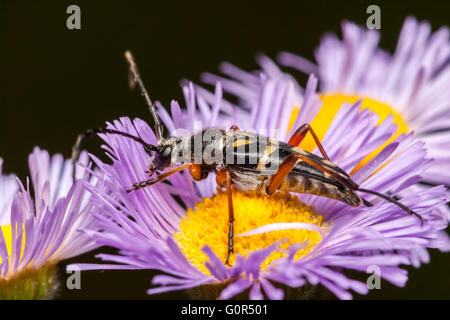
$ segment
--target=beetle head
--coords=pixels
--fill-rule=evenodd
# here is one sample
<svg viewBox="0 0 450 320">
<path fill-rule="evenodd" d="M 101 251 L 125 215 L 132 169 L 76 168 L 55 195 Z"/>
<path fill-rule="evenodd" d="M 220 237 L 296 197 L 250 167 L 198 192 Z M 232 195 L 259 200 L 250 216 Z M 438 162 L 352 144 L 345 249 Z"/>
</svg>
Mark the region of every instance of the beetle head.
<svg viewBox="0 0 450 320">
<path fill-rule="evenodd" d="M 157 171 L 162 171 L 168 167 L 174 165 L 173 160 L 172 162 L 173 157 L 172 153 L 176 150 L 177 143 L 179 142 L 179 139 L 175 137 L 170 137 L 172 138 L 161 140 L 158 144 L 157 151 L 152 153 L 151 160 L 147 170 L 148 174 L 152 174 Z"/>
</svg>

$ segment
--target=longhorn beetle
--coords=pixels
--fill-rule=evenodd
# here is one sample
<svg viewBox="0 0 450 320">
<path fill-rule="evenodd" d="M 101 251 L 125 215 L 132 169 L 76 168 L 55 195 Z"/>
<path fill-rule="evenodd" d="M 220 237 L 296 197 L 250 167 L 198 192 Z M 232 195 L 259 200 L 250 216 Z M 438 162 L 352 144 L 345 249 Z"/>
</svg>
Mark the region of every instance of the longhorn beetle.
<svg viewBox="0 0 450 320">
<path fill-rule="evenodd" d="M 395 204 L 411 215 L 416 215 L 423 224 L 422 217 L 394 198 L 374 191 L 360 188 L 347 173 L 331 162 L 313 129 L 308 124 L 304 124 L 297 129 L 287 143 L 270 139 L 263 136 L 240 131 L 235 125 L 229 130 L 209 129 L 184 137 L 164 137 L 164 128 L 157 114 L 156 106 L 151 100 L 142 80 L 131 52 L 126 51 L 125 56 L 128 63 L 132 88 L 137 84 L 154 120 L 154 130 L 158 141 L 156 146 L 146 142 L 141 138 L 128 133 L 106 128 L 91 129 L 79 135 L 72 150 L 72 160 L 74 167 L 79 157 L 82 144 L 87 137 L 96 134 L 114 134 L 129 138 L 141 144 L 145 150 L 153 159 L 148 168 L 150 179 L 133 184 L 127 193 L 155 184 L 184 169 L 188 169 L 193 179 L 197 181 L 205 179 L 211 171 L 216 173 L 216 183 L 221 188 L 226 188 L 229 217 L 228 248 L 225 264 L 229 264 L 230 253 L 234 253 L 233 242 L 234 229 L 233 224 L 235 220 L 233 210 L 232 187 L 247 193 L 254 192 L 271 196 L 276 191 L 303 193 L 323 196 L 343 202 L 353 207 L 357 207 L 361 205 L 372 206 L 372 204 L 359 196 L 356 191 L 374 195 Z M 200 162 L 195 160 L 198 154 L 211 146 L 233 161 L 226 162 L 203 158 Z M 300 144 L 309 131 L 322 154 L 322 158 L 299 148 Z M 189 147 L 189 154 L 179 157 L 180 145 L 186 144 L 193 147 L 198 140 L 202 141 L 201 150 Z M 251 146 L 265 141 L 262 148 L 252 151 Z"/>
</svg>

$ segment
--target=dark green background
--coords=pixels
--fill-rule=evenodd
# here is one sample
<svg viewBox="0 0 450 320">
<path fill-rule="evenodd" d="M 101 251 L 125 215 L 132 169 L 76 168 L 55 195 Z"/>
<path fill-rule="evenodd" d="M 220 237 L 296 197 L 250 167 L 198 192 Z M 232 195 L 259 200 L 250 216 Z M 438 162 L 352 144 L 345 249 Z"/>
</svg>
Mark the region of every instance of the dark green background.
<svg viewBox="0 0 450 320">
<path fill-rule="evenodd" d="M 348 19 L 364 25 L 367 18 L 366 9 L 369 4 L 377 4 L 381 7 L 382 29 L 381 45 L 388 50 L 393 51 L 404 18 L 409 14 L 430 21 L 434 30 L 443 25 L 449 25 L 449 1 L 425 1 L 421 3 L 406 1 L 385 2 L 375 1 L 309 1 L 304 3 L 277 1 L 270 3 L 255 2 L 243 3 L 224 1 L 197 2 L 148 1 L 142 2 L 102 1 L 3 1 L 0 9 L 1 51 L 1 79 L 0 154 L 5 160 L 4 171 L 17 173 L 23 179 L 27 174 L 27 156 L 36 144 L 52 153 L 60 152 L 68 157 L 76 135 L 87 128 L 102 126 L 104 122 L 124 115 L 151 120 L 146 108 L 140 97 L 128 89 L 126 64 L 123 58 L 124 49 L 133 50 L 152 96 L 167 105 L 173 99 L 183 102 L 179 81 L 184 77 L 198 82 L 200 73 L 204 71 L 216 72 L 219 62 L 226 60 L 246 69 L 256 68 L 253 58 L 256 53 L 263 52 L 272 57 L 280 50 L 289 50 L 313 60 L 312 53 L 323 33 L 328 31 L 339 32 L 341 20 Z M 82 290 L 67 290 L 64 285 L 66 276 L 61 270 L 62 287 L 59 298 L 67 299 L 88 298 L 148 298 L 144 292 L 150 285 L 152 271 L 90 271 L 82 274 Z M 423 298 L 450 299 L 450 279 L 448 271 L 450 255 L 432 252 L 431 263 L 417 270 L 411 269 L 407 288 L 400 289 L 383 282 L 381 290 L 375 290 L 366 297 L 355 295 L 364 299 Z M 73 31 L 66 28 L 66 7 L 74 3 L 81 7 L 82 29 Z M 68 262 L 93 262 L 93 252 Z M 172 293 L 149 298 L 184 298 L 183 293 Z M 99 153 L 99 140 L 86 144 L 91 151 Z M 101 249 L 96 252 L 114 251 L 110 249 Z"/>
</svg>

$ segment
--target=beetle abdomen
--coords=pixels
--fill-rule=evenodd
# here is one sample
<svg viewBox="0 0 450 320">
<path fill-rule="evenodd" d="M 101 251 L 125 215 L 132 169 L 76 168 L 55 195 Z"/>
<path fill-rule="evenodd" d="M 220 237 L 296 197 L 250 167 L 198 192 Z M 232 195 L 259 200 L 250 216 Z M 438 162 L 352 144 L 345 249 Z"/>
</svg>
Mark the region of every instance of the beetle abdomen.
<svg viewBox="0 0 450 320">
<path fill-rule="evenodd" d="M 312 177 L 305 176 L 305 175 L 290 174 L 285 177 L 278 190 L 299 193 L 310 194 L 327 197 L 333 199 L 343 202 L 354 207 L 358 207 L 361 202 L 361 198 L 355 193 L 351 191 L 346 188 L 321 181 Z"/>
</svg>

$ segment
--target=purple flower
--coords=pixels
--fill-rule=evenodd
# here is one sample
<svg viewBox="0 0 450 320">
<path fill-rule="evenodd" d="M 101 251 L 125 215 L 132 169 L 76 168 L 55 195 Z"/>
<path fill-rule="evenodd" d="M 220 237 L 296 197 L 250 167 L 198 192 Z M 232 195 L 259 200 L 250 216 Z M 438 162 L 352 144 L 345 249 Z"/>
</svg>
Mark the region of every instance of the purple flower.
<svg viewBox="0 0 450 320">
<path fill-rule="evenodd" d="M 281 83 L 288 83 L 292 89 L 289 98 L 282 107 L 291 110 L 291 115 L 285 117 L 281 131 L 297 127 L 305 121 L 311 124 L 321 141 L 345 101 L 362 109 L 369 109 L 379 115 L 377 126 L 390 115 L 397 128 L 392 136 L 365 158 L 361 162 L 354 170 L 359 169 L 396 138 L 403 134 L 413 131 L 416 137 L 425 143 L 428 157 L 434 159 L 422 174 L 424 182 L 448 185 L 450 180 L 450 133 L 448 129 L 450 112 L 450 91 L 446 89 L 450 86 L 450 49 L 449 31 L 446 26 L 433 33 L 429 24 L 425 22 L 420 23 L 411 17 L 406 19 L 395 52 L 392 56 L 377 46 L 380 36 L 379 32 L 361 27 L 349 22 L 343 22 L 343 41 L 332 34 L 325 35 L 315 53 L 317 65 L 303 58 L 287 52 L 280 53 L 277 58 L 281 65 L 294 68 L 306 73 L 318 74 L 319 79 L 308 82 L 310 86 L 321 86 L 317 93 L 320 99 L 313 102 L 322 108 L 311 108 L 303 105 L 304 101 L 310 101 L 306 94 L 312 91 L 302 87 L 290 74 L 284 73 L 274 61 L 263 55 L 256 57 L 261 70 L 251 73 L 240 69 L 229 63 L 222 63 L 219 68 L 228 78 L 208 73 L 203 73 L 202 78 L 206 83 L 213 84 L 220 80 L 225 91 L 239 97 L 239 106 L 251 113 L 259 111 L 257 98 L 261 90 L 262 78 L 270 78 L 274 80 L 285 79 Z M 313 139 L 308 136 L 301 145 L 304 150 L 312 151 L 315 147 Z M 204 89 L 199 86 L 195 88 L 212 104 L 211 95 Z M 440 209 L 450 220 L 450 210 L 444 204 Z M 418 183 L 414 188 L 418 191 L 428 187 Z M 303 117 L 295 117 L 299 112 L 303 113 Z"/>
<path fill-rule="evenodd" d="M 220 210 L 221 203 L 215 202 L 222 194 L 214 195 L 217 191 L 213 176 L 196 183 L 187 173 L 178 173 L 169 177 L 167 183 L 161 183 L 127 194 L 126 190 L 131 184 L 147 179 L 146 170 L 151 160 L 140 144 L 129 139 L 114 135 L 102 135 L 113 164 L 107 164 L 92 156 L 95 162 L 108 179 L 102 189 L 85 184 L 92 194 L 95 204 L 104 207 L 102 214 L 96 214 L 100 230 L 84 230 L 97 244 L 119 248 L 119 254 L 101 254 L 97 256 L 111 264 L 76 264 L 82 269 L 157 269 L 167 274 L 154 277 L 153 284 L 158 286 L 147 291 L 152 294 L 174 290 L 184 290 L 215 284 L 225 286 L 219 296 L 224 299 L 231 298 L 249 289 L 249 299 L 283 299 L 284 293 L 279 284 L 294 288 L 320 283 L 342 299 L 352 298 L 350 290 L 366 295 L 369 289 L 365 283 L 349 278 L 340 270 L 349 269 L 364 272 L 376 265 L 384 279 L 398 286 L 403 286 L 407 280 L 407 273 L 399 265 L 418 265 L 429 260 L 427 248 L 450 249 L 450 241 L 443 231 L 448 223 L 440 209 L 448 199 L 448 194 L 443 185 L 417 191 L 414 187 L 432 160 L 426 158 L 425 144 L 414 139 L 413 134 L 402 134 L 351 176 L 361 187 L 402 197 L 400 201 L 425 218 L 425 223 L 421 225 L 416 217 L 408 215 L 394 204 L 364 195 L 375 206 L 354 208 L 337 201 L 321 197 L 300 194 L 292 200 L 307 203 L 306 211 L 313 210 L 323 222 L 314 225 L 326 234 L 312 247 L 312 238 L 318 235 L 311 230 L 289 230 L 294 237 L 299 233 L 312 235 L 311 239 L 283 247 L 284 237 L 265 246 L 251 250 L 251 241 L 243 251 L 238 250 L 233 265 L 228 268 L 223 262 L 222 253 L 211 248 L 216 246 L 213 236 L 222 225 L 210 223 L 211 215 L 205 215 L 205 222 L 196 231 L 199 239 L 207 244 L 200 249 L 206 258 L 201 266 L 196 260 L 199 255 L 190 253 L 194 248 L 186 244 L 183 237 L 187 236 L 186 221 L 193 220 L 196 212 L 204 207 Z M 160 107 L 160 114 L 171 135 L 177 135 L 177 127 L 197 132 L 195 120 L 201 120 L 205 127 L 216 126 L 227 130 L 232 123 L 244 130 L 279 129 L 263 132 L 284 141 L 293 132 L 288 130 L 292 109 L 292 101 L 302 97 L 303 106 L 295 120 L 296 124 L 309 122 L 319 110 L 321 104 L 316 90 L 317 80 L 312 75 L 304 93 L 299 97 L 296 85 L 289 77 L 268 77 L 264 76 L 252 78 L 255 85 L 241 94 L 248 103 L 239 108 L 222 99 L 222 86 L 230 88 L 227 84 L 218 82 L 214 96 L 199 87 L 196 95 L 192 83 L 183 87 L 187 107 L 183 111 L 175 101 L 171 102 L 171 116 Z M 359 111 L 357 101 L 356 107 L 347 103 L 341 107 L 326 132 L 322 142 L 331 160 L 350 173 L 365 157 L 391 137 L 397 131 L 390 116 L 377 126 L 378 117 L 369 110 Z M 138 136 L 149 143 L 156 144 L 155 135 L 149 126 L 140 119 L 131 120 L 125 117 L 108 126 Z M 249 208 L 249 217 L 274 208 L 268 199 L 267 210 Z M 264 225 L 248 226 L 250 230 Z M 265 227 L 277 230 L 274 224 Z M 297 258 L 306 247 L 308 251 Z M 242 77 L 253 77 L 242 72 Z M 237 195 L 245 205 L 244 197 Z M 264 265 L 273 256 L 278 257 Z M 271 231 L 265 238 L 278 231 Z"/>
<path fill-rule="evenodd" d="M 396 123 L 400 125 L 399 131 L 413 130 L 418 137 L 426 143 L 428 155 L 436 160 L 423 174 L 427 182 L 448 184 L 450 179 L 450 111 L 450 66 L 448 62 L 450 58 L 450 47 L 449 30 L 446 26 L 433 33 L 429 23 L 417 21 L 410 16 L 405 21 L 393 56 L 377 46 L 381 35 L 375 30 L 370 30 L 345 21 L 342 26 L 342 40 L 331 34 L 325 35 L 315 52 L 317 66 L 294 54 L 283 52 L 278 57 L 279 62 L 283 65 L 292 67 L 307 73 L 315 73 L 319 77 L 321 95 L 329 97 L 339 95 L 349 97 L 368 98 L 366 105 L 374 104 L 374 108 L 379 108 L 379 104 L 383 104 L 391 108 L 398 118 Z M 269 70 L 272 66 L 265 64 L 264 69 Z M 328 102 L 325 98 L 324 105 Z"/>
<path fill-rule="evenodd" d="M 90 195 L 84 190 L 83 181 L 89 181 L 89 176 L 85 169 L 77 170 L 77 181 L 72 185 L 72 167 L 70 160 L 66 160 L 59 154 L 50 157 L 47 151 L 43 151 L 36 147 L 29 157 L 29 164 L 32 186 L 31 190 L 28 179 L 25 187 L 15 175 L 0 175 L 0 188 L 2 195 L 0 199 L 0 296 L 8 298 L 48 298 L 48 295 L 40 296 L 39 288 L 30 283 L 31 288 L 20 288 L 23 292 L 12 292 L 12 287 L 17 285 L 22 280 L 14 281 L 29 276 L 35 281 L 43 275 L 38 271 L 45 269 L 54 270 L 54 266 L 60 261 L 89 251 L 97 247 L 94 241 L 78 232 L 78 228 L 95 228 L 96 220 L 92 218 L 90 210 L 92 206 L 89 202 Z M 83 153 L 80 163 L 86 167 L 88 159 L 87 153 Z M 50 292 L 54 288 L 44 288 Z M 0 158 L 0 174 L 2 161 Z M 52 281 L 51 286 L 55 285 Z"/>
</svg>

